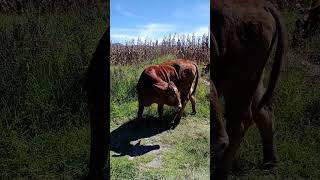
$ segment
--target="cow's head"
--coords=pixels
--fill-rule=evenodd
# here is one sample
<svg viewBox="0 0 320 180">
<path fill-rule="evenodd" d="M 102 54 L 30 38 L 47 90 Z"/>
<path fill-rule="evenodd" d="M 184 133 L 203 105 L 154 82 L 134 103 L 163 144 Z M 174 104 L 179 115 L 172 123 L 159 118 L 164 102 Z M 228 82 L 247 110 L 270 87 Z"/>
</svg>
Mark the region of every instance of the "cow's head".
<svg viewBox="0 0 320 180">
<path fill-rule="evenodd" d="M 161 98 L 165 98 L 166 104 L 170 106 L 174 106 L 179 109 L 183 108 L 182 107 L 180 96 L 180 91 L 179 93 L 178 89 L 175 84 L 171 81 L 169 83 L 161 84 L 154 84 L 153 87 L 161 96 Z"/>
</svg>

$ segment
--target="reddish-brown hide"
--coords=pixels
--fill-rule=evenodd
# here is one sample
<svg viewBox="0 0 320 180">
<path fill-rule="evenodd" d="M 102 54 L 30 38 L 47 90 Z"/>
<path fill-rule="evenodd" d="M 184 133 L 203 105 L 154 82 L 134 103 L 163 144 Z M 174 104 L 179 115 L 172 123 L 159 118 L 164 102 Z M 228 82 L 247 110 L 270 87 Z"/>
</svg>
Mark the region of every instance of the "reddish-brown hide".
<svg viewBox="0 0 320 180">
<path fill-rule="evenodd" d="M 176 125 L 179 122 L 183 111 L 189 99 L 192 105 L 192 114 L 196 114 L 196 110 L 195 103 L 196 102 L 195 95 L 196 89 L 198 84 L 199 76 L 199 72 L 197 64 L 193 61 L 185 59 L 178 59 L 174 61 L 170 61 L 161 63 L 163 65 L 169 65 L 175 68 L 178 73 L 179 79 L 177 86 L 180 92 L 182 107 L 175 118 Z"/>
</svg>

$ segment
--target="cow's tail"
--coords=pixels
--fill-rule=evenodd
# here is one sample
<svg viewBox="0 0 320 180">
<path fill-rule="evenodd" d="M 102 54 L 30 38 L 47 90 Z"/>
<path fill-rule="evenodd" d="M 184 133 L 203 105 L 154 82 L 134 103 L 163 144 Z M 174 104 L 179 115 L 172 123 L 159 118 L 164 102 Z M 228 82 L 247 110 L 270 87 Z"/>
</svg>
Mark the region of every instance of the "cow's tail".
<svg viewBox="0 0 320 180">
<path fill-rule="evenodd" d="M 285 58 L 285 54 L 287 49 L 287 35 L 283 21 L 281 20 L 280 15 L 276 9 L 272 6 L 268 8 L 276 22 L 276 32 L 278 37 L 277 46 L 275 54 L 275 59 L 273 63 L 272 70 L 270 76 L 269 83 L 266 91 L 258 105 L 257 110 L 259 111 L 264 105 L 268 103 L 272 96 L 272 94 L 274 90 L 279 77 L 281 65 L 284 58 Z"/>
<path fill-rule="evenodd" d="M 196 68 L 196 75 L 195 79 L 196 77 L 194 88 L 192 93 L 190 94 L 193 95 L 195 94 L 199 79 L 199 75 L 200 77 L 199 72 L 199 71 L 198 67 L 196 63 L 193 63 Z"/>
</svg>

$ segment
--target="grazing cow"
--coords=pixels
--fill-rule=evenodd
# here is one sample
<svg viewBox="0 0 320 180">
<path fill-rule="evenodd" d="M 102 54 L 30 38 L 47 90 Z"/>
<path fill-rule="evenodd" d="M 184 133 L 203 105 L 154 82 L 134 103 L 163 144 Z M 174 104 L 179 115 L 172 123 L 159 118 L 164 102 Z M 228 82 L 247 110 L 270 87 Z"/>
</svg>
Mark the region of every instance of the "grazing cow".
<svg viewBox="0 0 320 180">
<path fill-rule="evenodd" d="M 136 88 L 137 89 L 139 106 L 138 113 L 138 119 L 142 118 L 143 111 L 145 106 L 149 106 L 154 103 L 158 103 L 158 108 L 159 118 L 162 119 L 163 112 L 163 108 L 164 104 L 177 107 L 178 109 L 182 109 L 180 94 L 176 85 L 179 79 L 178 74 L 174 67 L 167 65 L 152 65 L 145 68 L 141 75 Z"/>
<path fill-rule="evenodd" d="M 277 161 L 276 150 L 273 140 L 274 127 L 273 122 L 273 112 L 265 106 L 270 100 L 279 76 L 281 64 L 285 56 L 287 48 L 287 36 L 284 24 L 277 9 L 269 2 L 262 0 L 225 0 L 223 1 L 211 0 L 210 16 L 211 32 L 211 43 L 215 52 L 213 53 L 210 71 L 210 78 L 213 83 L 211 91 L 211 115 L 214 133 L 213 141 L 216 160 L 216 168 L 213 175 L 214 179 L 227 179 L 228 172 L 231 168 L 234 159 L 236 158 L 238 149 L 248 127 L 249 127 L 254 121 L 259 129 L 262 140 L 263 148 L 263 167 L 270 168 L 274 166 Z M 263 82 L 263 71 L 272 51 L 273 45 L 277 39 L 277 47 L 267 90 L 264 89 Z M 218 97 L 224 96 L 225 106 L 226 129 L 225 129 L 219 108 Z"/>
<path fill-rule="evenodd" d="M 184 59 L 178 59 L 174 61 L 170 61 L 161 63 L 161 65 L 169 65 L 175 68 L 178 74 L 179 80 L 177 83 L 177 86 L 180 93 L 181 103 L 182 103 L 182 107 L 178 113 L 174 120 L 174 125 L 176 126 L 180 121 L 182 114 L 187 103 L 190 99 L 190 101 L 192 105 L 192 114 L 196 114 L 196 110 L 195 101 L 196 103 L 195 94 L 198 83 L 199 77 L 199 72 L 198 67 L 196 63 L 190 60 Z"/>
</svg>

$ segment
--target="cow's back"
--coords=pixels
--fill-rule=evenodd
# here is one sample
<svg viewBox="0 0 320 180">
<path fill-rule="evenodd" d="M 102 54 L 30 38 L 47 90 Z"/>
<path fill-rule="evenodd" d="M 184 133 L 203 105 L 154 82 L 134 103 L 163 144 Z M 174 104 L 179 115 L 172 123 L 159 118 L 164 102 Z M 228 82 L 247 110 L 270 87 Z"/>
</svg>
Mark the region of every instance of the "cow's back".
<svg viewBox="0 0 320 180">
<path fill-rule="evenodd" d="M 178 73 L 179 77 L 178 88 L 181 94 L 181 98 L 184 99 L 189 99 L 190 94 L 191 94 L 196 87 L 193 86 L 196 86 L 196 79 L 198 75 L 199 77 L 197 66 L 193 61 L 185 59 L 177 59 L 177 60 L 160 63 L 163 65 L 169 65 L 175 68 Z"/>
<path fill-rule="evenodd" d="M 161 82 L 159 79 L 154 77 L 157 76 L 157 71 L 159 71 L 159 69 L 157 66 L 153 66 L 153 65 L 145 68 L 143 72 L 141 74 L 138 83 L 136 87 L 139 101 L 143 101 L 144 104 L 150 104 L 154 101 L 156 96 L 155 95 L 156 93 L 152 87 L 152 85 Z"/>
</svg>

